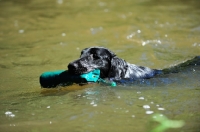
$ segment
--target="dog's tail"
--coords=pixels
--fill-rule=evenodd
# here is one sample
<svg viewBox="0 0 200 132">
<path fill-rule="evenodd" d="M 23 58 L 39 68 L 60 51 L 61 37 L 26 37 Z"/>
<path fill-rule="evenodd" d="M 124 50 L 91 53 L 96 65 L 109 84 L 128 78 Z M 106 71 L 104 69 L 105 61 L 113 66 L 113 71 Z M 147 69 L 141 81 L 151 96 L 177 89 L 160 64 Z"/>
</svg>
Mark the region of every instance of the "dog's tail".
<svg viewBox="0 0 200 132">
<path fill-rule="evenodd" d="M 166 74 L 173 73 L 177 73 L 184 70 L 189 69 L 191 68 L 189 67 L 196 66 L 200 66 L 200 56 L 198 56 L 194 57 L 193 59 L 191 59 L 179 64 L 172 67 L 166 68 L 162 70 L 158 70 L 157 73 L 160 74 Z"/>
</svg>

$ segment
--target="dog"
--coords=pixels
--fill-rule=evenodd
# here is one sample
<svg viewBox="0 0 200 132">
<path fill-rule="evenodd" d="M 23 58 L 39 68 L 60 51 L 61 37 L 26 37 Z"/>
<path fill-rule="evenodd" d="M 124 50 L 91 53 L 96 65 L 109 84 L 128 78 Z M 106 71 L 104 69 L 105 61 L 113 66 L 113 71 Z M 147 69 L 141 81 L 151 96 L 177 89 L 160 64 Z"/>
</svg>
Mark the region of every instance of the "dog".
<svg viewBox="0 0 200 132">
<path fill-rule="evenodd" d="M 192 59 L 171 67 L 160 70 L 156 69 L 151 69 L 148 67 L 140 66 L 126 62 L 125 60 L 120 58 L 114 53 L 108 49 L 103 47 L 89 47 L 91 48 L 86 48 L 81 51 L 81 55 L 79 59 L 72 62 L 68 64 L 68 71 L 74 74 L 80 74 L 87 73 L 96 69 L 100 69 L 100 78 L 107 78 L 112 80 L 131 79 L 135 80 L 138 79 L 147 79 L 157 76 L 155 75 L 160 75 L 172 73 L 176 73 L 184 70 L 185 69 L 192 70 L 194 66 L 195 67 L 200 65 L 200 56 L 197 56 Z"/>
<path fill-rule="evenodd" d="M 147 68 L 149 67 L 138 66 L 134 64 L 131 64 L 120 58 L 114 53 L 108 49 L 103 47 L 89 47 L 91 48 L 86 48 L 81 51 L 81 55 L 79 59 L 69 63 L 68 67 L 68 71 L 74 74 L 80 74 L 87 73 L 96 69 L 100 69 L 100 78 L 107 78 L 115 80 L 126 79 L 148 79 L 162 73 L 162 70 L 153 69 Z"/>
</svg>

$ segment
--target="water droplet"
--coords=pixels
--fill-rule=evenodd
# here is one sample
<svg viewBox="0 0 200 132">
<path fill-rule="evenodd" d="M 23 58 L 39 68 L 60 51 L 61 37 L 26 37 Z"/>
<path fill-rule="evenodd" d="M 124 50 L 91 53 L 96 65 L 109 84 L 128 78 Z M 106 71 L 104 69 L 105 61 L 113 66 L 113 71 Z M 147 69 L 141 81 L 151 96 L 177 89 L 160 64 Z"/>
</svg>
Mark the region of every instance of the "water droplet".
<svg viewBox="0 0 200 132">
<path fill-rule="evenodd" d="M 94 103 L 94 101 L 93 101 L 89 104 L 93 105 Z"/>
<path fill-rule="evenodd" d="M 142 42 L 142 46 L 145 46 L 147 43 L 146 42 Z"/>
<path fill-rule="evenodd" d="M 7 115 L 9 115 L 13 113 L 9 111 L 8 111 L 4 113 Z"/>
<path fill-rule="evenodd" d="M 14 114 L 10 114 L 9 117 L 15 117 L 15 115 Z"/>
<path fill-rule="evenodd" d="M 157 109 L 159 110 L 165 110 L 165 109 L 160 107 L 160 108 Z"/>
<path fill-rule="evenodd" d="M 145 109 L 149 109 L 151 107 L 148 105 L 143 105 L 144 110 Z"/>
<path fill-rule="evenodd" d="M 140 90 L 139 92 L 138 90 L 137 94 L 141 94 Z"/>
<path fill-rule="evenodd" d="M 63 38 L 65 36 L 67 35 L 64 33 L 62 33 Z"/>
<path fill-rule="evenodd" d="M 130 116 L 134 118 L 136 116 L 134 115 Z"/>
<path fill-rule="evenodd" d="M 140 100 L 144 100 L 144 97 L 139 97 Z"/>
<path fill-rule="evenodd" d="M 24 30 L 22 29 L 17 32 L 21 33 L 24 33 Z"/>
<path fill-rule="evenodd" d="M 11 113 L 13 112 L 8 111 L 4 113 L 7 115 L 5 116 L 13 117 L 11 118 L 15 117 L 15 114 Z"/>
<path fill-rule="evenodd" d="M 151 111 L 146 111 L 146 114 L 153 114 L 155 112 Z"/>
<path fill-rule="evenodd" d="M 57 0 L 58 5 L 59 4 L 63 4 L 63 0 Z"/>
<path fill-rule="evenodd" d="M 141 30 L 137 30 L 137 33 L 141 33 Z"/>
</svg>

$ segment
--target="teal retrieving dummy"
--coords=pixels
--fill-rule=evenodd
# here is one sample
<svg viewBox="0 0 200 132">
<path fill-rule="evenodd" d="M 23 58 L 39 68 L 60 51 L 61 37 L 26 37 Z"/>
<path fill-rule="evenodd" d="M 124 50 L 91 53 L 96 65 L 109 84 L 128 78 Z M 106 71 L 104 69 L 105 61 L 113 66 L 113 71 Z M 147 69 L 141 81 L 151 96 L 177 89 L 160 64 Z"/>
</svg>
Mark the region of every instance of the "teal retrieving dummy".
<svg viewBox="0 0 200 132">
<path fill-rule="evenodd" d="M 58 86 L 66 86 L 71 85 L 75 83 L 79 84 L 91 82 L 101 82 L 109 84 L 108 83 L 110 82 L 107 82 L 104 80 L 100 78 L 100 71 L 101 70 L 97 69 L 90 72 L 78 75 L 75 75 L 70 73 L 66 70 L 62 70 L 52 71 L 44 72 L 40 77 L 40 83 L 41 87 L 46 88 L 54 88 Z M 117 85 L 113 82 L 111 82 L 110 84 L 111 86 L 115 86 Z"/>
</svg>

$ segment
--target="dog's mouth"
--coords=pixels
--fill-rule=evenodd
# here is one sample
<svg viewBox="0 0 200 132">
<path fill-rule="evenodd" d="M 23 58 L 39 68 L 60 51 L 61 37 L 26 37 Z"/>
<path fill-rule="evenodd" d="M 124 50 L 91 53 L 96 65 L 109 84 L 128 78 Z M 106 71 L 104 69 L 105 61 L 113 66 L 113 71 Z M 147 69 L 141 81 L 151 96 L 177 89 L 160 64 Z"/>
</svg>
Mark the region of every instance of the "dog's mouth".
<svg viewBox="0 0 200 132">
<path fill-rule="evenodd" d="M 82 74 L 90 72 L 96 69 L 81 68 L 77 68 L 79 69 L 75 69 L 71 70 L 73 69 L 68 69 L 69 72 L 73 74 Z"/>
</svg>

